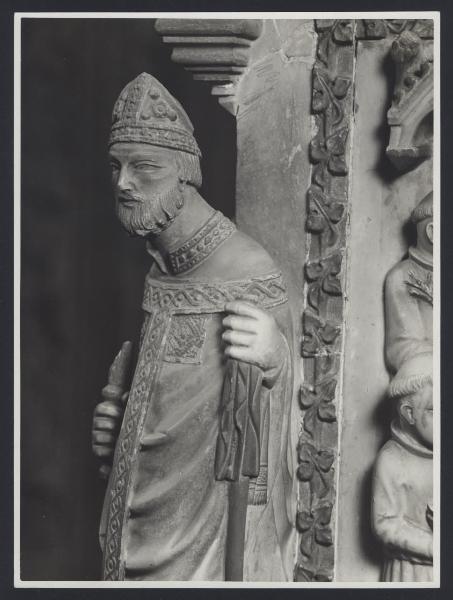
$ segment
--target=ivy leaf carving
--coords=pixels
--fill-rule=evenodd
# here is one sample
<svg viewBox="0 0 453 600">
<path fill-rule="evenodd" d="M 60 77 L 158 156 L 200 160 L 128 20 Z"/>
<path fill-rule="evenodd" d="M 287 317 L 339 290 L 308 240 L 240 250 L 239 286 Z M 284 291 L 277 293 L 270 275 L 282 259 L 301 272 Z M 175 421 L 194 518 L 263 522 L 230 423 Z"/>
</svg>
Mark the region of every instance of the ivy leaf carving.
<svg viewBox="0 0 453 600">
<path fill-rule="evenodd" d="M 314 518 L 319 525 L 324 526 L 330 523 L 332 514 L 333 506 L 329 501 L 325 503 L 320 505 L 314 510 Z"/>
<path fill-rule="evenodd" d="M 312 111 L 315 113 L 324 112 L 327 108 L 329 104 L 329 97 L 325 85 L 318 69 L 315 68 L 313 71 L 312 80 Z"/>
<path fill-rule="evenodd" d="M 297 475 L 301 482 L 302 481 L 309 481 L 312 479 L 314 472 L 314 466 L 312 462 L 302 462 L 299 466 L 297 470 Z"/>
<path fill-rule="evenodd" d="M 341 282 L 338 277 L 330 274 L 324 279 L 322 289 L 330 295 L 335 296 L 342 296 L 342 289 Z"/>
<path fill-rule="evenodd" d="M 326 422 L 332 422 L 336 420 L 336 409 L 333 401 L 335 397 L 336 383 L 336 378 L 331 378 L 314 386 L 302 385 L 300 391 L 299 401 L 302 409 L 306 410 L 303 421 L 304 430 L 312 435 L 316 424 L 316 418 Z"/>
<path fill-rule="evenodd" d="M 323 341 L 327 344 L 332 344 L 338 336 L 339 332 L 339 327 L 333 325 L 327 322 L 320 330 L 320 336 Z"/>
<path fill-rule="evenodd" d="M 329 546 L 333 543 L 331 528 L 329 527 L 317 527 L 315 531 L 315 539 L 317 543 L 325 546 Z"/>
<path fill-rule="evenodd" d="M 325 355 L 330 353 L 330 348 L 340 333 L 340 327 L 322 319 L 312 312 L 306 309 L 303 319 L 303 326 L 304 334 L 302 352 L 305 357 L 320 355 Z"/>
<path fill-rule="evenodd" d="M 332 466 L 335 458 L 333 451 L 329 450 L 322 450 L 318 452 L 317 459 L 317 464 L 320 470 L 324 472 L 328 472 Z"/>
<path fill-rule="evenodd" d="M 328 215 L 331 222 L 336 224 L 340 221 L 343 215 L 344 211 L 344 205 L 338 202 L 331 202 L 327 206 L 326 211 Z"/>
<path fill-rule="evenodd" d="M 351 84 L 351 79 L 339 76 L 336 77 L 333 85 L 332 90 L 337 99 L 341 99 L 345 97 Z"/>
<path fill-rule="evenodd" d="M 309 304 L 318 312 L 322 292 L 331 295 L 342 295 L 341 280 L 337 277 L 341 269 L 342 258 L 341 254 L 337 252 L 319 261 L 314 261 L 307 263 L 305 269 L 306 277 L 309 282 L 313 282 L 309 287 L 307 297 Z"/>
<path fill-rule="evenodd" d="M 326 399 L 322 399 L 319 405 L 318 413 L 320 420 L 327 422 L 334 422 L 336 419 L 336 409 L 334 404 Z"/>
<path fill-rule="evenodd" d="M 300 404 L 303 409 L 307 409 L 311 407 L 314 403 L 317 397 L 314 386 L 303 384 L 300 389 L 300 395 L 299 400 Z"/>
<path fill-rule="evenodd" d="M 353 39 L 353 22 L 350 20 L 338 20 L 334 26 L 332 34 L 335 41 L 341 43 L 351 43 Z"/>
<path fill-rule="evenodd" d="M 304 510 L 297 513 L 296 522 L 297 527 L 300 532 L 304 532 L 312 528 L 314 522 L 314 518 L 312 514 L 308 510 Z"/>
<path fill-rule="evenodd" d="M 308 558 L 312 556 L 313 550 L 314 534 L 312 528 L 305 533 L 301 537 L 300 545 L 301 553 Z"/>
<path fill-rule="evenodd" d="M 297 513 L 296 520 L 296 525 L 301 534 L 301 542 L 300 546 L 302 554 L 307 557 L 312 556 L 314 542 L 327 547 L 333 543 L 332 534 L 330 523 L 332 512 L 332 503 L 325 503 L 309 511 L 303 510 Z"/>
<path fill-rule="evenodd" d="M 308 432 L 312 437 L 316 426 L 317 413 L 316 406 L 313 406 L 306 411 L 304 415 L 303 422 L 304 430 Z"/>
<path fill-rule="evenodd" d="M 333 155 L 329 158 L 328 165 L 329 170 L 332 174 L 339 175 L 346 175 L 348 172 L 348 168 L 346 164 L 344 156 L 339 156 Z"/>
<path fill-rule="evenodd" d="M 340 156 L 344 155 L 346 148 L 346 143 L 349 131 L 348 127 L 346 126 L 338 129 L 326 139 L 326 148 L 328 152 L 336 156 Z"/>
</svg>

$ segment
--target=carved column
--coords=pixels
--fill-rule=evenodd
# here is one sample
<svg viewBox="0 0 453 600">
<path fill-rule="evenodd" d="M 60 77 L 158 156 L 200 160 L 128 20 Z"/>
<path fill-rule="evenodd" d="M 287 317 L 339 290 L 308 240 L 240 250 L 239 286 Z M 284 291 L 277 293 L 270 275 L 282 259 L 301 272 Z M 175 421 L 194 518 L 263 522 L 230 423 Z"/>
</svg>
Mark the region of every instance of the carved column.
<svg viewBox="0 0 453 600">
<path fill-rule="evenodd" d="M 350 21 L 336 21 L 324 20 L 315 22 L 318 33 L 317 59 L 313 71 L 312 110 L 315 116 L 315 134 L 310 145 L 310 156 L 312 163 L 311 185 L 308 190 L 306 229 L 310 232 L 305 270 L 306 285 L 302 351 L 303 361 L 303 382 L 300 394 L 300 404 L 303 411 L 303 425 L 298 445 L 300 492 L 297 525 L 301 535 L 300 551 L 296 572 L 296 581 L 332 581 L 334 572 L 334 533 L 336 488 L 335 477 L 338 455 L 338 441 L 337 406 L 341 392 L 340 372 L 341 366 L 344 299 L 344 269 L 347 219 L 348 215 L 348 171 L 354 59 L 354 23 Z"/>
</svg>

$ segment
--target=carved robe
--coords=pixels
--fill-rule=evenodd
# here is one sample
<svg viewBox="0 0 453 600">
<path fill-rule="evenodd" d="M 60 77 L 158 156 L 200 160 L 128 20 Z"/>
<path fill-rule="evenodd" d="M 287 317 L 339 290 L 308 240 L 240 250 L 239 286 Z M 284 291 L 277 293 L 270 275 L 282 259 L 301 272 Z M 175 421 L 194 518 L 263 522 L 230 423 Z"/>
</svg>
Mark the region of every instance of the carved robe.
<svg viewBox="0 0 453 600">
<path fill-rule="evenodd" d="M 383 566 L 382 581 L 390 581 L 427 582 L 432 581 L 433 541 L 432 529 L 429 523 L 429 508 L 432 504 L 433 473 L 432 462 L 432 452 L 402 431 L 396 423 L 392 423 L 392 438 L 381 449 L 376 462 L 373 481 L 373 495 L 372 518 L 373 526 L 377 536 L 383 541 L 387 558 Z"/>
<path fill-rule="evenodd" d="M 101 539 L 104 545 L 103 577 L 107 580 L 224 580 L 228 522 L 232 517 L 229 502 L 230 480 L 249 478 L 244 578 L 259 580 L 289 580 L 292 576 L 293 517 L 291 510 L 293 466 L 288 428 L 293 394 L 290 333 L 291 329 L 286 294 L 281 277 L 262 248 L 235 229 L 234 225 L 220 213 L 215 213 L 192 239 L 163 260 L 153 253 L 161 268 L 155 263 L 146 279 L 143 306 L 145 316 L 137 365 L 115 452 L 101 523 Z M 288 343 L 281 369 L 273 373 L 264 373 L 250 365 L 225 360 L 221 339 L 225 303 L 238 298 L 249 300 L 273 313 Z"/>
<path fill-rule="evenodd" d="M 421 353 L 432 352 L 433 338 L 433 322 L 432 261 L 428 262 L 419 254 L 415 248 L 409 248 L 409 258 L 400 262 L 388 273 L 385 286 L 386 357 L 389 367 L 396 372 L 403 363 L 410 357 Z"/>
</svg>

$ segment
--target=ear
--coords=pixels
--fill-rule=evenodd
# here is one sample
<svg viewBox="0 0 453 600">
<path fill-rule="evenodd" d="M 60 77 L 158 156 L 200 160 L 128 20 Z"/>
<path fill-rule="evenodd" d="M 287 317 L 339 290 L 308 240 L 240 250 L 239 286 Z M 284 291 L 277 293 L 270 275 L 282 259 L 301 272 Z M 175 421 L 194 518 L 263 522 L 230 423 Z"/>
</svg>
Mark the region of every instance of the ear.
<svg viewBox="0 0 453 600">
<path fill-rule="evenodd" d="M 433 223 L 431 220 L 426 226 L 425 233 L 426 231 L 426 235 L 431 244 L 433 244 Z"/>
<path fill-rule="evenodd" d="M 400 404 L 399 409 L 399 413 L 402 418 L 408 423 L 413 426 L 415 422 L 413 411 L 413 409 L 410 403 L 404 401 Z"/>
</svg>

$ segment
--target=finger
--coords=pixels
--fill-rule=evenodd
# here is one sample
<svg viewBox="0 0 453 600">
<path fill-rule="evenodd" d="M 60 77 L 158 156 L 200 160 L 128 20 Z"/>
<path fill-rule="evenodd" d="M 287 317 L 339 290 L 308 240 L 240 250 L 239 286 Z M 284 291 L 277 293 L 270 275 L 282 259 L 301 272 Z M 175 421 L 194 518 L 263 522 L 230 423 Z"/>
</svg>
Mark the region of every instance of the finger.
<svg viewBox="0 0 453 600">
<path fill-rule="evenodd" d="M 121 396 L 121 403 L 124 407 L 126 405 L 129 397 L 129 392 L 130 391 L 126 392 Z"/>
<path fill-rule="evenodd" d="M 117 403 L 107 402 L 102 402 L 96 406 L 95 413 L 96 416 L 121 417 L 123 413 L 122 409 Z"/>
<path fill-rule="evenodd" d="M 241 332 L 228 329 L 222 335 L 222 339 L 226 342 L 232 345 L 243 346 L 249 346 L 254 341 L 255 336 L 249 333 Z"/>
<path fill-rule="evenodd" d="M 119 423 L 118 419 L 114 419 L 103 417 L 95 417 L 93 421 L 93 429 L 108 431 L 115 431 L 118 427 Z"/>
<path fill-rule="evenodd" d="M 230 302 L 225 305 L 225 309 L 227 312 L 234 313 L 241 316 L 245 316 L 257 319 L 261 315 L 261 311 L 255 306 L 248 302 L 238 300 L 236 301 Z"/>
<path fill-rule="evenodd" d="M 245 362 L 253 363 L 251 351 L 247 347 L 235 346 L 227 346 L 224 351 L 227 356 L 234 359 Z"/>
<path fill-rule="evenodd" d="M 225 317 L 222 322 L 224 326 L 235 330 L 253 333 L 255 333 L 256 329 L 256 319 L 248 317 L 234 315 L 230 315 Z"/>
<path fill-rule="evenodd" d="M 115 436 L 108 432 L 102 431 L 98 431 L 94 430 L 92 434 L 92 440 L 94 445 L 108 445 L 113 446 L 115 442 Z"/>
<path fill-rule="evenodd" d="M 108 458 L 114 455 L 114 449 L 108 446 L 98 445 L 93 445 L 93 451 L 95 455 L 99 458 Z"/>
</svg>

